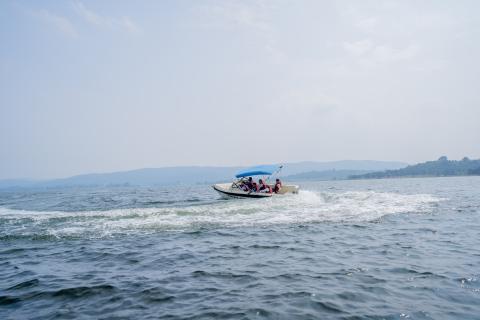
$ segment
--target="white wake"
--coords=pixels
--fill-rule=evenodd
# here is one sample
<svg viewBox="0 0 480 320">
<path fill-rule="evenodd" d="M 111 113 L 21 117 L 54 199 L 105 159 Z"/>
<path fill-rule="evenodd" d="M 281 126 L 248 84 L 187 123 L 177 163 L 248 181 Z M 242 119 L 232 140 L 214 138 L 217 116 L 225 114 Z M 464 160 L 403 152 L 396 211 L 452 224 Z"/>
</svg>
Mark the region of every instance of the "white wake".
<svg viewBox="0 0 480 320">
<path fill-rule="evenodd" d="M 60 237 L 67 236 L 85 236 L 104 237 L 119 234 L 141 232 L 155 232 L 163 230 L 188 230 L 204 227 L 235 227 L 326 222 L 356 222 L 377 220 L 388 214 L 413 213 L 429 213 L 440 199 L 428 194 L 407 195 L 394 193 L 382 193 L 370 191 L 354 191 L 339 193 L 301 191 L 296 195 L 288 195 L 256 200 L 249 199 L 241 200 L 219 201 L 212 204 L 177 207 L 120 209 L 105 211 L 90 211 L 68 212 L 53 211 L 47 212 L 25 211 L 0 208 L 0 226 L 3 236 L 17 236 L 44 235 Z"/>
</svg>

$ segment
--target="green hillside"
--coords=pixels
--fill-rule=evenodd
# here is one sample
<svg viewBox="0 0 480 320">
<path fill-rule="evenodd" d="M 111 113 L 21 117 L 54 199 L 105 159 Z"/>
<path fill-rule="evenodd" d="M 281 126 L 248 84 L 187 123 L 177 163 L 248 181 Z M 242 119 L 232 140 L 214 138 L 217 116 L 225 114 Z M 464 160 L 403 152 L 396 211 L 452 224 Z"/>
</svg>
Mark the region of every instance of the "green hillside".
<svg viewBox="0 0 480 320">
<path fill-rule="evenodd" d="M 466 157 L 459 161 L 453 160 L 449 160 L 444 156 L 435 161 L 428 161 L 414 165 L 410 165 L 402 169 L 382 171 L 350 176 L 351 179 L 366 179 L 387 178 L 406 177 L 429 176 L 455 176 L 476 175 L 480 175 L 480 159 L 476 160 L 471 160 Z"/>
</svg>

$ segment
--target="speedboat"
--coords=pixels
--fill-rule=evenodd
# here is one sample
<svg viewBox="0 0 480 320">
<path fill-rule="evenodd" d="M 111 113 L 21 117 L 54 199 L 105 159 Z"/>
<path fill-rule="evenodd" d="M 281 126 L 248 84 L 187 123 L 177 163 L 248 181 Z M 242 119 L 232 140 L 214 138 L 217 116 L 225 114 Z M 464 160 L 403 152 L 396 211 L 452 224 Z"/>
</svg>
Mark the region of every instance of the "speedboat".
<svg viewBox="0 0 480 320">
<path fill-rule="evenodd" d="M 235 180 L 230 183 L 221 183 L 213 185 L 213 189 L 219 193 L 224 198 L 268 198 L 273 196 L 286 194 L 289 193 L 298 193 L 299 189 L 299 185 L 288 185 L 282 184 L 281 188 L 277 193 L 249 191 L 245 191 L 242 187 L 249 177 L 260 176 L 264 176 L 264 179 L 273 190 L 274 186 L 274 183 L 268 183 L 268 178 L 274 174 L 279 173 L 283 166 L 273 165 L 262 165 L 253 167 L 242 170 L 235 175 Z"/>
</svg>

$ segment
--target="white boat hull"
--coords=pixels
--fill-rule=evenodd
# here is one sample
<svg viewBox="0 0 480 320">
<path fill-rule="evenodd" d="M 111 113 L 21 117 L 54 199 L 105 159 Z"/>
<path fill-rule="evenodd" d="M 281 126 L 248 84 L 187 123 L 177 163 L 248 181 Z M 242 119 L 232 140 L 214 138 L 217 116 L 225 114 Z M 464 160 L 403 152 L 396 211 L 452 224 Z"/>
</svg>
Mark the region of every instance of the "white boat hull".
<svg viewBox="0 0 480 320">
<path fill-rule="evenodd" d="M 279 193 L 250 192 L 244 191 L 236 187 L 235 187 L 233 183 L 223 183 L 221 184 L 217 184 L 213 185 L 213 189 L 219 193 L 222 197 L 227 199 L 232 198 L 267 198 L 271 197 L 275 195 L 290 193 L 298 193 L 300 187 L 296 185 L 283 185 Z"/>
</svg>

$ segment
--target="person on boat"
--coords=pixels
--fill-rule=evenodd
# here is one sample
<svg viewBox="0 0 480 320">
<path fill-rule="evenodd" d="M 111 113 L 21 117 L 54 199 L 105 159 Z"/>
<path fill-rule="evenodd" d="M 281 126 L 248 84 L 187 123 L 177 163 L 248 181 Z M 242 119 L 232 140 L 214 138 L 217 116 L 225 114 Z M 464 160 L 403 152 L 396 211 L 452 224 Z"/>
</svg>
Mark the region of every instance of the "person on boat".
<svg viewBox="0 0 480 320">
<path fill-rule="evenodd" d="M 239 186 L 242 191 L 244 191 L 248 192 L 253 190 L 254 188 L 253 181 L 252 177 L 249 177 L 249 178 L 245 180 L 245 179 L 242 180 Z"/>
<path fill-rule="evenodd" d="M 277 178 L 274 186 L 274 190 L 272 190 L 276 193 L 277 193 L 281 190 L 282 186 L 282 183 L 279 178 Z"/>
<path fill-rule="evenodd" d="M 252 177 L 249 177 L 246 183 L 246 185 L 248 188 L 248 190 L 246 191 L 252 190 L 254 186 L 253 182 L 254 184 L 254 182 Z"/>
<path fill-rule="evenodd" d="M 257 192 L 259 191 L 259 187 L 255 181 L 253 181 L 252 184 L 252 189 L 251 187 L 250 192 Z"/>
<path fill-rule="evenodd" d="M 242 179 L 238 185 L 238 186 L 242 191 L 249 192 L 253 187 L 253 181 L 252 177 L 247 178 L 249 179 Z"/>
<path fill-rule="evenodd" d="M 259 181 L 259 185 L 258 192 L 267 193 L 272 193 L 272 191 L 271 187 L 267 184 L 261 179 Z"/>
<path fill-rule="evenodd" d="M 247 186 L 246 182 L 242 182 L 239 184 L 239 188 L 243 191 L 247 192 L 249 191 L 248 184 Z"/>
</svg>

